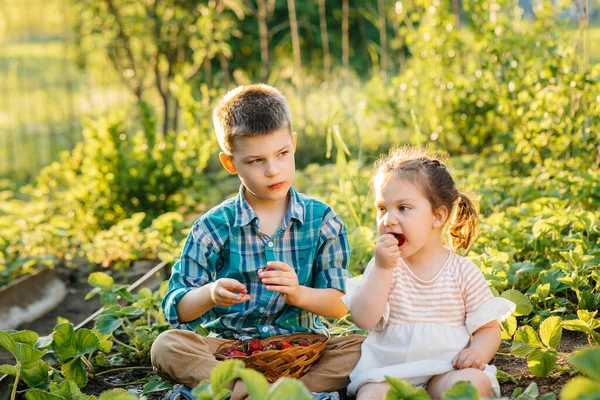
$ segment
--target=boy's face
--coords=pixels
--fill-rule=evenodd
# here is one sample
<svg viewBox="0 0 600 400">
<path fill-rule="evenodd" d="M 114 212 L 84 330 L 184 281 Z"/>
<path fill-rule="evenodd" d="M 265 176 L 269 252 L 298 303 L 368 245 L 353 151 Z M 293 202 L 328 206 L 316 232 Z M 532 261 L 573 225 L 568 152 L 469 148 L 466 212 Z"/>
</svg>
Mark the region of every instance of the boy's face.
<svg viewBox="0 0 600 400">
<path fill-rule="evenodd" d="M 293 181 L 295 172 L 295 163 L 294 156 L 296 145 L 296 133 L 290 133 L 288 127 L 274 131 L 269 135 L 239 138 L 234 145 L 233 154 L 220 153 L 220 160 L 224 167 L 232 174 L 238 174 L 240 179 L 246 190 L 246 198 L 251 205 L 263 202 L 278 201 L 286 198 Z"/>
</svg>

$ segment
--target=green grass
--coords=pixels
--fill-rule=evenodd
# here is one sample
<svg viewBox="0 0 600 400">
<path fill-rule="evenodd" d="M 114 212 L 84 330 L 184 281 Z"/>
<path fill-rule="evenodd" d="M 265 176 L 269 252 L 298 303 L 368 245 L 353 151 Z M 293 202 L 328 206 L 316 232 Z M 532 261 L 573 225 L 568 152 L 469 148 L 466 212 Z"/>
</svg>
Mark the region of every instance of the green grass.
<svg viewBox="0 0 600 400">
<path fill-rule="evenodd" d="M 7 78 L 0 80 L 2 96 L 0 101 L 0 176 L 11 174 L 21 175 L 37 173 L 41 167 L 56 159 L 57 154 L 61 150 L 70 148 L 80 137 L 80 119 L 85 116 L 95 116 L 104 114 L 110 109 L 118 109 L 131 102 L 131 94 L 119 85 L 115 77 L 105 68 L 96 70 L 95 74 L 80 70 L 70 58 L 70 51 L 62 41 L 56 40 L 45 42 L 15 43 L 0 46 L 0 75 Z"/>
</svg>

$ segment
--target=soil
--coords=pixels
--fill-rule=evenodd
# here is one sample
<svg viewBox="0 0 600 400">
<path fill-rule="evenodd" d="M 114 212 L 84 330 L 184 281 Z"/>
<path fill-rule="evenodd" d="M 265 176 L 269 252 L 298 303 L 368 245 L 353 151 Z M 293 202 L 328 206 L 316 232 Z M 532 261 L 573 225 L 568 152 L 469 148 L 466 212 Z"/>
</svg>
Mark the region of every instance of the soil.
<svg viewBox="0 0 600 400">
<path fill-rule="evenodd" d="M 503 396 L 509 397 L 517 387 L 524 389 L 534 381 L 537 385 L 540 394 L 551 393 L 555 393 L 558 398 L 561 389 L 572 377 L 577 375 L 573 367 L 568 364 L 566 357 L 570 356 L 573 352 L 584 347 L 589 346 L 588 340 L 584 334 L 580 332 L 563 330 L 561 342 L 558 348 L 559 356 L 557 365 L 566 369 L 565 371 L 555 371 L 549 376 L 541 378 L 532 375 L 527 366 L 527 360 L 508 355 L 509 356 L 497 354 L 492 363 L 500 370 L 512 376 L 517 383 L 506 380 L 500 380 L 501 391 Z M 503 346 L 498 353 L 509 353 L 509 346 Z"/>
</svg>

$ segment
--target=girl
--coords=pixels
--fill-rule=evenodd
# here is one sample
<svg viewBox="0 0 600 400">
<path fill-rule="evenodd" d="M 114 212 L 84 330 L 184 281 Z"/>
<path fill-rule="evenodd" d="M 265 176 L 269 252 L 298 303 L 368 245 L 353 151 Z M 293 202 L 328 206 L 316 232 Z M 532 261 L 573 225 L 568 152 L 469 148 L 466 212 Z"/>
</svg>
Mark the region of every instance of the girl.
<svg viewBox="0 0 600 400">
<path fill-rule="evenodd" d="M 479 269 L 471 262 L 454 253 L 455 249 L 468 249 L 477 227 L 477 213 L 470 199 L 456 188 L 454 181 L 444 163 L 423 151 L 410 146 L 391 151 L 377 162 L 371 184 L 376 194 L 377 225 L 380 236 L 376 244 L 374 257 L 367 267 L 362 280 L 350 279 L 346 286 L 347 293 L 342 299 L 349 309 L 355 325 L 370 332 L 362 345 L 362 356 L 350 376 L 349 394 L 357 394 L 358 400 L 384 398 L 390 386 L 385 380 L 386 375 L 402 379 L 412 384 L 426 387 L 432 398 L 441 398 L 442 393 L 460 380 L 470 381 L 483 396 L 500 395 L 495 366 L 487 364 L 493 357 L 500 345 L 500 321 L 508 317 L 516 309 L 513 303 L 493 295 Z M 448 224 L 451 248 L 442 245 L 442 233 Z"/>
</svg>

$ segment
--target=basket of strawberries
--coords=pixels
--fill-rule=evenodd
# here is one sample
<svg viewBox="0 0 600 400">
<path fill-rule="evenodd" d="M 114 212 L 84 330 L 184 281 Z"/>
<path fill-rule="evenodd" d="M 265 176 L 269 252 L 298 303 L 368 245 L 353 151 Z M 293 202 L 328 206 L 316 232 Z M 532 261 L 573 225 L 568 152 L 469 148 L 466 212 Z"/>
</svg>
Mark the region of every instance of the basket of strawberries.
<svg viewBox="0 0 600 400">
<path fill-rule="evenodd" d="M 243 361 L 247 367 L 255 370 L 264 374 L 268 381 L 272 383 L 282 377 L 298 378 L 305 374 L 313 363 L 319 359 L 328 342 L 328 337 L 324 335 L 301 333 L 296 334 L 275 336 L 264 339 L 252 339 L 245 342 L 239 341 L 232 343 L 227 343 L 219 347 L 215 354 L 216 360 L 239 359 Z"/>
</svg>

